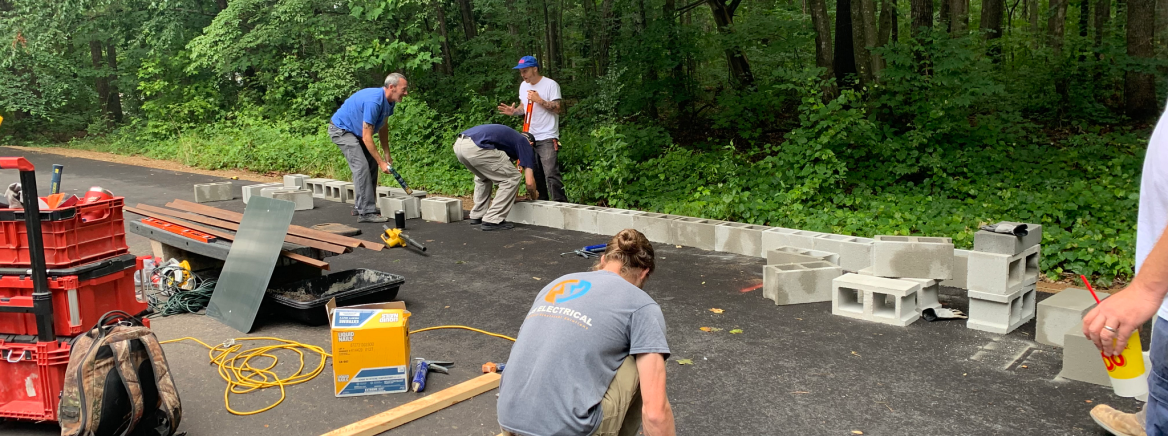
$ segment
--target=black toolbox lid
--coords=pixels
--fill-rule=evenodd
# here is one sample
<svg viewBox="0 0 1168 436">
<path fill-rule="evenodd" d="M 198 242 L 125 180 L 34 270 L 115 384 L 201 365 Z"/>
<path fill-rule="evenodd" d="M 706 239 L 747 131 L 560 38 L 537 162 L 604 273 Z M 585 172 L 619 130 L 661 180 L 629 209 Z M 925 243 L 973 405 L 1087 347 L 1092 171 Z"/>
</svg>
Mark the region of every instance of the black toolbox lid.
<svg viewBox="0 0 1168 436">
<path fill-rule="evenodd" d="M 77 276 L 79 280 L 87 280 L 126 270 L 136 266 L 137 257 L 131 253 L 121 255 L 73 267 L 47 270 L 48 277 Z M 5 267 L 0 269 L 0 275 L 7 276 L 31 276 L 31 269 L 26 267 Z"/>
</svg>

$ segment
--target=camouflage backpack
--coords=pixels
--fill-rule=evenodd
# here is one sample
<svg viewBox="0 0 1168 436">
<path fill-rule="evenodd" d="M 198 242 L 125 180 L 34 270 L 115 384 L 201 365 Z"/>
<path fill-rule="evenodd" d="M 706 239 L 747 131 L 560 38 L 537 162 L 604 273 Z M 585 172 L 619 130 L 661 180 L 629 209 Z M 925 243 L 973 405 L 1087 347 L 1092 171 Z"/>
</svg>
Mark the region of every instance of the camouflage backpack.
<svg viewBox="0 0 1168 436">
<path fill-rule="evenodd" d="M 102 436 L 125 435 L 143 436 L 174 435 L 181 419 L 181 404 L 162 349 L 154 334 L 136 318 L 123 312 L 113 311 L 104 315 L 94 328 L 74 340 L 70 353 L 58 415 L 63 436 Z"/>
</svg>

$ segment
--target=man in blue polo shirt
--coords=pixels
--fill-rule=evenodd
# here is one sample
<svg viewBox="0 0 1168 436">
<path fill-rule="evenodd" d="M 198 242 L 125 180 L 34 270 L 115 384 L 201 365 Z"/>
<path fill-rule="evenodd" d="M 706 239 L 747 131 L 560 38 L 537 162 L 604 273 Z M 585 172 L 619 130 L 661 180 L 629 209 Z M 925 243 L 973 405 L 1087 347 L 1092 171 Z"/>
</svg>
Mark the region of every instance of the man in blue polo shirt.
<svg viewBox="0 0 1168 436">
<path fill-rule="evenodd" d="M 453 148 L 457 158 L 475 177 L 474 206 L 470 214 L 471 225 L 481 224 L 480 231 L 508 230 L 514 226 L 505 220 L 516 199 L 521 176 L 518 170 L 511 162 L 517 160 L 520 167 L 524 168 L 523 176 L 530 199 L 537 199 L 538 193 L 532 168 L 538 160 L 533 147 L 534 139 L 527 133 L 520 133 L 508 126 L 497 124 L 484 124 L 463 131 L 455 142 Z M 494 184 L 500 185 L 493 201 L 488 205 Z"/>
<path fill-rule="evenodd" d="M 355 193 L 354 206 L 355 212 L 361 223 L 381 223 L 389 220 L 379 214 L 376 205 L 376 188 L 378 184 L 378 170 L 388 173 L 392 162 L 388 142 L 387 117 L 393 114 L 394 107 L 407 93 L 408 80 L 400 73 L 391 73 L 386 77 L 383 87 L 362 89 L 348 98 L 332 117 L 328 129 L 329 137 L 342 151 L 351 170 Z M 375 147 L 373 140 L 373 131 L 377 131 L 384 154 L 384 159 Z"/>
</svg>

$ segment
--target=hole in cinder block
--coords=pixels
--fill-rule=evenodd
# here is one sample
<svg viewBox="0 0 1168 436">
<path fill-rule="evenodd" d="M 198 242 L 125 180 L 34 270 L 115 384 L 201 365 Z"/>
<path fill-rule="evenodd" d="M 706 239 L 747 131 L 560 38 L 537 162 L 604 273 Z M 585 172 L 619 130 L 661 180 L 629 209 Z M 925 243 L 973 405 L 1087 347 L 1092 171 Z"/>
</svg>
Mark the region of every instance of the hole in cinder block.
<svg viewBox="0 0 1168 436">
<path fill-rule="evenodd" d="M 777 269 L 781 270 L 786 271 L 800 270 L 803 269 L 800 265 L 794 264 L 784 264 L 782 265 L 774 265 Z"/>
<path fill-rule="evenodd" d="M 899 297 L 889 294 L 873 293 L 873 316 L 894 319 L 896 318 L 896 304 Z"/>
<path fill-rule="evenodd" d="M 939 238 L 924 237 L 920 238 L 916 238 L 918 242 L 931 243 L 947 243 L 948 241 L 943 238 Z"/>
<path fill-rule="evenodd" d="M 1036 293 L 1033 289 L 1029 291 L 1025 292 L 1022 298 L 1022 315 L 1021 315 L 1023 319 L 1030 318 L 1034 313 L 1036 305 Z"/>
<path fill-rule="evenodd" d="M 907 237 L 889 236 L 885 236 L 880 239 L 881 241 L 902 242 L 910 242 L 910 239 Z"/>
<path fill-rule="evenodd" d="M 863 314 L 863 294 L 860 290 L 851 288 L 839 287 L 837 293 L 838 306 L 839 310 Z"/>
<path fill-rule="evenodd" d="M 813 262 L 809 262 L 801 264 L 804 267 L 809 269 L 822 268 L 836 267 L 837 266 L 829 262 L 821 261 L 817 261 Z"/>
<path fill-rule="evenodd" d="M 1039 272 L 1039 267 L 1040 253 L 1036 252 L 1025 257 L 1025 272 L 1026 276 L 1036 276 Z"/>
<path fill-rule="evenodd" d="M 1010 307 L 1009 324 L 1013 324 L 1021 320 L 1023 312 L 1023 302 L 1024 296 L 1020 296 L 1015 298 L 1010 301 Z"/>
<path fill-rule="evenodd" d="M 1008 267 L 1009 269 L 1008 286 L 1014 286 L 1022 282 L 1025 272 L 1025 268 L 1024 259 L 1019 258 L 1010 261 Z"/>
</svg>

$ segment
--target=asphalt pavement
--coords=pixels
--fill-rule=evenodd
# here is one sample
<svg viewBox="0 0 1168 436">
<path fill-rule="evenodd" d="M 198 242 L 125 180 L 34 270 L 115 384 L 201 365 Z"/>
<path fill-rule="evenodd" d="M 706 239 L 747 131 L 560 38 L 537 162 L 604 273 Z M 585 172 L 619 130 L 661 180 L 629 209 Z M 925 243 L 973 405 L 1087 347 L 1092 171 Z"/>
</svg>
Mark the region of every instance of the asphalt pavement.
<svg viewBox="0 0 1168 436">
<path fill-rule="evenodd" d="M 967 329 L 962 321 L 921 322 L 902 328 L 832 316 L 829 302 L 779 307 L 760 295 L 763 259 L 657 244 L 658 268 L 644 288 L 663 307 L 672 355 L 668 363 L 668 393 L 681 435 L 850 435 L 859 430 L 865 435 L 1101 435 L 1087 414 L 1095 404 L 1106 403 L 1131 411 L 1140 403 L 1114 396 L 1109 388 L 1056 378 L 1061 366 L 1061 350 L 1034 342 L 1034 322 L 1004 336 Z M 607 242 L 598 235 L 523 225 L 509 231 L 481 232 L 464 222 L 443 224 L 409 220 L 406 233 L 428 244 L 427 255 L 396 247 L 378 252 L 362 249 L 328 259 L 334 272 L 365 267 L 405 276 L 399 296 L 412 313 L 411 329 L 455 323 L 514 336 L 539 289 L 559 276 L 588 269 L 592 261 L 558 254 L 584 246 Z M 185 341 L 164 346 L 184 406 L 181 430 L 190 435 L 317 435 L 421 397 L 413 393 L 335 399 L 327 361 L 322 375 L 306 383 L 289 387 L 282 405 L 254 416 L 232 416 L 224 407 L 224 384 L 203 347 Z M 2 147 L 0 155 L 28 157 L 38 168 L 39 187 L 47 188 L 51 163 L 65 164 L 64 192 L 80 193 L 99 185 L 126 199 L 126 203 L 161 206 L 175 198 L 193 200 L 192 184 L 223 180 L 213 177 L 38 153 L 33 149 Z M 462 330 L 439 330 L 411 336 L 413 355 L 456 362 L 449 375 L 433 374 L 427 385 L 431 393 L 478 376 L 481 363 L 506 361 L 511 342 Z M 212 344 L 243 336 L 279 337 L 329 348 L 328 327 L 310 327 L 268 319 L 248 336 L 201 314 L 153 319 L 153 327 L 160 340 L 192 336 Z M 497 435 L 494 390 L 392 430 L 391 435 Z M 296 212 L 293 224 L 344 223 L 363 229 L 359 238 L 375 241 L 381 225 L 357 224 L 350 205 L 317 200 L 314 210 Z M 279 399 L 280 392 L 273 390 L 229 397 L 234 410 L 255 410 Z M 60 433 L 55 424 L 0 423 L 3 434 L 44 435 Z M 962 290 L 942 289 L 941 303 L 964 310 L 968 307 Z M 243 212 L 239 188 L 255 182 L 234 181 L 237 199 L 208 205 Z M 142 256 L 151 253 L 147 239 L 130 235 L 131 252 Z M 296 353 L 283 353 L 277 370 L 294 371 L 299 362 Z M 0 172 L 0 186 L 16 180 L 15 171 Z M 705 333 L 700 327 L 715 327 L 723 330 Z M 679 365 L 678 359 L 691 359 L 692 365 Z M 316 366 L 315 356 L 304 363 Z"/>
</svg>

